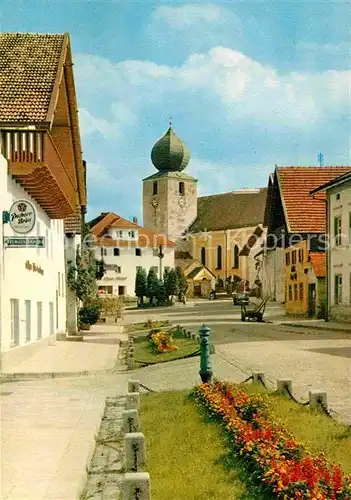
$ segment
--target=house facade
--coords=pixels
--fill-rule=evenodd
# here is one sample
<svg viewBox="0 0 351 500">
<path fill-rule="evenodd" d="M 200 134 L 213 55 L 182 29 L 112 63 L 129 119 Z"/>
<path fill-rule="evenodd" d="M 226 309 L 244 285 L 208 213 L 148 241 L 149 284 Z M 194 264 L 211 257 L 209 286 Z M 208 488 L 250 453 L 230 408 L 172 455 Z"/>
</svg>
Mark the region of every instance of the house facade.
<svg viewBox="0 0 351 500">
<path fill-rule="evenodd" d="M 263 278 L 263 293 L 266 298 L 285 303 L 287 313 L 322 317 L 325 313 L 325 266 L 320 264 L 325 258 L 326 205 L 324 199 L 311 197 L 310 192 L 322 183 L 327 182 L 346 172 L 348 167 L 277 167 L 269 179 L 268 193 L 264 224 L 267 230 L 267 236 L 264 248 L 259 254 L 262 260 Z"/>
<path fill-rule="evenodd" d="M 313 196 L 318 197 L 322 193 L 326 193 L 327 199 L 327 215 L 328 221 L 327 225 L 328 241 L 328 245 L 326 254 L 327 276 L 328 316 L 332 319 L 351 322 L 351 167 L 348 167 L 350 171 L 323 185 L 312 191 Z"/>
<path fill-rule="evenodd" d="M 0 227 L 0 332 L 2 361 L 6 361 L 8 355 L 20 356 L 21 348 L 67 330 L 67 312 L 68 292 L 66 282 L 66 238 L 80 234 L 86 203 L 84 167 L 81 157 L 81 149 L 72 69 L 70 44 L 68 35 L 4 34 L 0 35 L 0 58 L 2 65 L 2 80 L 0 88 L 0 206 L 2 221 Z M 43 71 L 47 76 L 46 80 L 42 78 Z"/>
<path fill-rule="evenodd" d="M 174 268 L 175 264 L 174 250 L 175 244 L 162 235 L 156 233 L 143 227 L 112 212 L 103 214 L 90 223 L 91 242 L 93 246 L 96 259 L 103 260 L 105 273 L 102 279 L 98 281 L 99 293 L 103 295 L 135 297 L 135 280 L 138 267 L 142 267 L 148 272 L 151 267 L 155 268 L 159 279 L 162 279 L 165 267 Z"/>
</svg>

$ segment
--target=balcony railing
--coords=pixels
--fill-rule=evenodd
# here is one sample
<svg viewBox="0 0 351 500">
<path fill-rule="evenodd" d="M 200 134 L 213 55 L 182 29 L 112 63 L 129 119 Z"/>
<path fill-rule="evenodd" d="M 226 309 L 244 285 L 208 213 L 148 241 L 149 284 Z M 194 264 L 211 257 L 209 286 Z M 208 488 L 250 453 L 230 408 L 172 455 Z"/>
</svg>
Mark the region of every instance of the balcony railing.
<svg viewBox="0 0 351 500">
<path fill-rule="evenodd" d="M 61 158 L 58 150 L 50 134 L 46 131 L 18 130 L 0 130 L 1 142 L 0 146 L 2 155 L 8 160 L 9 172 L 22 186 L 47 212 L 51 218 L 65 218 L 75 213 L 76 201 L 76 190 L 72 180 Z"/>
</svg>

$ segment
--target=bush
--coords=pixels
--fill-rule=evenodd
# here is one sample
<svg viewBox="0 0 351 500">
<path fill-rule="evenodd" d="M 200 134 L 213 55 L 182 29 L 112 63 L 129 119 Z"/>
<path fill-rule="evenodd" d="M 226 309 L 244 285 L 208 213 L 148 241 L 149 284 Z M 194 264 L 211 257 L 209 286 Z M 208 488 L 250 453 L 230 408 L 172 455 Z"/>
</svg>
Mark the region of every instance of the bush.
<svg viewBox="0 0 351 500">
<path fill-rule="evenodd" d="M 122 297 L 103 297 L 99 296 L 99 306 L 102 316 L 107 317 L 114 317 L 115 321 L 120 318 L 122 318 L 123 314 L 124 302 Z"/>
<path fill-rule="evenodd" d="M 88 306 L 84 307 L 79 310 L 79 318 L 81 323 L 92 325 L 96 323 L 98 320 L 100 316 L 100 309 L 97 305 L 95 306 Z"/>
</svg>

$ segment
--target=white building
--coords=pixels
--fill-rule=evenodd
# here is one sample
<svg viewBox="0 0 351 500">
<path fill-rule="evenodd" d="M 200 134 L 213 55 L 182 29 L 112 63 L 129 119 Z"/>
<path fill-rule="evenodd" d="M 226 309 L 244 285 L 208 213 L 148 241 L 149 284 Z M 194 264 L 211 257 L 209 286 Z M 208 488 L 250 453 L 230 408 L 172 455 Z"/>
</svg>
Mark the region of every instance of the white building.
<svg viewBox="0 0 351 500">
<path fill-rule="evenodd" d="M 100 293 L 117 296 L 121 295 L 135 297 L 135 279 L 138 266 L 142 267 L 147 271 L 154 266 L 161 280 L 165 267 L 174 268 L 174 256 L 175 244 L 162 235 L 140 226 L 135 222 L 130 221 L 110 212 L 102 214 L 89 224 L 96 258 L 104 261 L 106 271 L 102 279 L 98 283 Z M 160 259 L 160 249 L 163 255 Z"/>
<path fill-rule="evenodd" d="M 67 34 L 59 35 L 4 33 L 0 35 L 0 61 L 2 69 L 2 84 L 0 88 L 0 209 L 2 216 L 0 227 L 0 334 L 2 362 L 16 358 L 20 359 L 25 349 L 27 353 L 30 345 L 34 348 L 40 339 L 47 340 L 51 335 L 67 332 L 67 309 L 75 310 L 76 298 L 67 290 L 65 247 L 75 246 L 80 237 L 86 202 L 84 165 L 82 161 L 69 38 Z M 21 213 L 28 213 L 27 222 L 16 224 L 16 220 L 24 222 Z M 76 324 L 76 315 L 71 316 Z"/>
<path fill-rule="evenodd" d="M 327 195 L 328 215 L 327 231 L 329 238 L 329 247 L 326 253 L 328 283 L 327 281 L 329 318 L 344 321 L 351 321 L 351 167 L 349 172 L 344 174 L 314 190 L 311 194 L 318 196 L 318 193 L 325 191 Z"/>
</svg>

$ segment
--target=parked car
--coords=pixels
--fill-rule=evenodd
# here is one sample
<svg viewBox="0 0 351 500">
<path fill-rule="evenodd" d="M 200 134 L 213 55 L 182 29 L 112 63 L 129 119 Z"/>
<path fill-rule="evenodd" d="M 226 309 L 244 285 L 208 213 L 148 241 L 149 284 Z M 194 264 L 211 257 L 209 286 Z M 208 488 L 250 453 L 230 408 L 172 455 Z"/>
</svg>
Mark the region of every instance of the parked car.
<svg viewBox="0 0 351 500">
<path fill-rule="evenodd" d="M 235 305 L 248 304 L 249 302 L 249 292 L 247 291 L 240 291 L 238 292 L 236 291 L 232 293 L 233 299 L 233 304 Z"/>
</svg>

